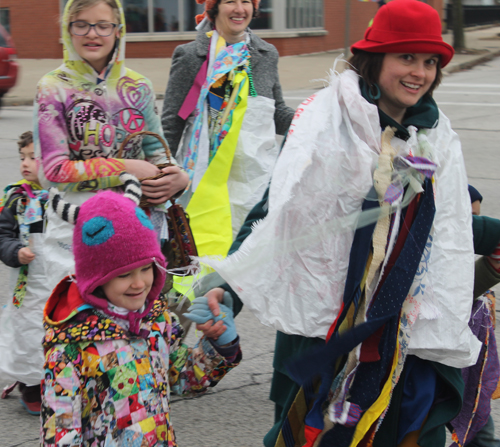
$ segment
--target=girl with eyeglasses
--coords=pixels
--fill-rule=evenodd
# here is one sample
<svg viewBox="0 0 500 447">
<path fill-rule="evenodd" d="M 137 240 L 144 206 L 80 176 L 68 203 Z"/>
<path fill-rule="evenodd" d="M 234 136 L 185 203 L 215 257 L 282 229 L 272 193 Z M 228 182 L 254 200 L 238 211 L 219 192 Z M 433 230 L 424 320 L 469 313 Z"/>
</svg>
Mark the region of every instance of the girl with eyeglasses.
<svg viewBox="0 0 500 447">
<path fill-rule="evenodd" d="M 62 33 L 64 56 L 64 63 L 39 81 L 35 105 L 35 152 L 41 162 L 40 179 L 45 186 L 56 185 L 73 203 L 82 203 L 98 190 L 120 186 L 119 174 L 126 171 L 140 178 L 154 177 L 161 172 L 155 165 L 166 162 L 165 150 L 160 142 L 153 136 L 136 136 L 129 141 L 118 156 L 120 147 L 127 136 L 138 131 L 147 130 L 163 136 L 163 130 L 155 109 L 155 97 L 152 84 L 146 77 L 125 67 L 125 20 L 120 0 L 68 0 L 62 18 Z M 73 267 L 71 247 L 72 228 L 49 210 L 46 235 L 47 245 L 51 247 L 51 254 L 47 268 L 47 279 L 52 289 Z M 162 169 L 168 175 L 158 180 L 147 180 L 142 183 L 142 190 L 154 206 L 156 229 L 165 228 L 166 222 L 163 204 L 170 198 L 182 192 L 188 183 L 188 175 L 176 165 Z"/>
</svg>

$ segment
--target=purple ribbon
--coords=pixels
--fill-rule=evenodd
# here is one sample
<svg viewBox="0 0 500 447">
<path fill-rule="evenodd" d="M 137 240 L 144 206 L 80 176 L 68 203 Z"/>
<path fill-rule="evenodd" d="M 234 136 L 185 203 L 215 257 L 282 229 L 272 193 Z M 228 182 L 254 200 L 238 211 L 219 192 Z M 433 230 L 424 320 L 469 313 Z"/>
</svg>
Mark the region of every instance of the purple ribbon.
<svg viewBox="0 0 500 447">
<path fill-rule="evenodd" d="M 409 166 L 415 169 L 426 177 L 431 178 L 435 171 L 437 167 L 437 165 L 428 159 L 423 157 L 408 156 L 402 159 L 402 161 Z"/>
</svg>

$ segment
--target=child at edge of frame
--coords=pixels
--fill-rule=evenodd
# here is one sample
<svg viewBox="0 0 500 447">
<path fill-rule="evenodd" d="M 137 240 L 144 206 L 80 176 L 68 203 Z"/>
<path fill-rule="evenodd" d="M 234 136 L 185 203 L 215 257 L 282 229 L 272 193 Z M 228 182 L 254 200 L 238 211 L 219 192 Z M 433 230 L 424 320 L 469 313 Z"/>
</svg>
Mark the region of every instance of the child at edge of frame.
<svg viewBox="0 0 500 447">
<path fill-rule="evenodd" d="M 170 312 L 161 291 L 165 281 L 166 265 L 151 221 L 138 205 L 141 192 L 139 181 L 126 172 L 119 177 L 126 186 L 124 195 L 109 191 L 102 191 L 78 206 L 65 202 L 57 191 L 51 189 L 51 205 L 57 214 L 74 225 L 73 246 L 75 261 L 75 275 L 66 277 L 57 285 L 47 303 L 44 312 L 45 340 L 45 376 L 42 386 L 41 446 L 177 446 L 170 419 L 169 391 L 179 395 L 194 396 L 217 384 L 241 359 L 241 351 L 230 308 L 223 309 L 219 334 L 210 338 L 202 337 L 193 349 L 183 343 L 184 332 L 176 315 Z M 214 319 L 204 298 L 199 298 L 186 316 L 195 320 Z"/>
<path fill-rule="evenodd" d="M 10 294 L 0 320 L 0 375 L 14 382 L 2 391 L 1 397 L 5 399 L 18 386 L 21 394 L 20 402 L 29 414 L 39 415 L 41 402 L 40 383 L 42 376 L 43 354 L 40 342 L 43 337 L 42 314 L 44 305 L 48 295 L 40 281 L 39 268 L 43 263 L 43 257 L 34 249 L 43 233 L 44 208 L 48 197 L 47 191 L 43 190 L 38 179 L 38 164 L 35 158 L 32 131 L 27 131 L 21 134 L 17 143 L 21 162 L 20 169 L 23 179 L 6 186 L 0 204 L 0 260 L 7 266 L 12 268 Z"/>
</svg>

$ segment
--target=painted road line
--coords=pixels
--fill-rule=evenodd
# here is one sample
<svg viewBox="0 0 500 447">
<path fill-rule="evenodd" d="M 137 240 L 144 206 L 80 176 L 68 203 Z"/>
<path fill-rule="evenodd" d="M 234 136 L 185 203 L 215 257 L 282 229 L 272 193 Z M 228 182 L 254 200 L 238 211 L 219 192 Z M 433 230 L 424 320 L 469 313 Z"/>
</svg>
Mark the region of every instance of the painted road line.
<svg viewBox="0 0 500 447">
<path fill-rule="evenodd" d="M 500 90 L 500 84 L 475 84 L 449 83 L 445 83 L 440 85 L 440 89 L 442 87 L 461 87 L 480 88 L 499 88 Z"/>
<path fill-rule="evenodd" d="M 461 94 L 468 95 L 466 94 L 473 95 L 500 95 L 500 92 L 472 92 L 452 91 L 446 91 L 436 90 L 435 93 L 438 94 Z"/>
<path fill-rule="evenodd" d="M 439 101 L 437 106 L 446 105 L 466 106 L 475 107 L 500 107 L 500 103 L 469 103 L 451 102 Z"/>
</svg>

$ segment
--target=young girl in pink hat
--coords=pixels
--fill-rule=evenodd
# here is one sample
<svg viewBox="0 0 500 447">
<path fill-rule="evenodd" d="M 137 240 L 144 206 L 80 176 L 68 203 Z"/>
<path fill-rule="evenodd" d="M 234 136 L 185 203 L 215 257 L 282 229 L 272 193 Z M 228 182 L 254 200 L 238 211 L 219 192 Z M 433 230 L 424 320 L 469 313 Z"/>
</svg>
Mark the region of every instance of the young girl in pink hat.
<svg viewBox="0 0 500 447">
<path fill-rule="evenodd" d="M 463 393 L 461 368 L 475 364 L 481 345 L 468 327 L 472 297 L 474 259 L 466 173 L 459 138 L 431 96 L 441 79 L 441 70 L 452 58 L 454 49 L 442 40 L 440 14 L 429 5 L 415 0 L 394 0 L 380 8 L 362 40 L 353 45 L 349 70 L 331 76 L 330 85 L 304 101 L 297 110 L 264 199 L 250 212 L 226 260 L 209 262 L 228 283 L 206 293 L 214 312 L 226 289 L 233 293 L 236 314 L 244 303 L 266 324 L 277 329 L 271 399 L 276 403 L 275 424 L 263 441 L 266 447 L 292 445 L 330 447 L 368 446 L 381 447 L 411 446 L 432 447 L 445 445 L 445 425 L 459 414 Z M 197 326 L 210 333 L 209 325 Z"/>
<path fill-rule="evenodd" d="M 120 179 L 126 187 L 124 196 L 110 191 L 99 192 L 80 206 L 71 205 L 52 192 L 51 206 L 61 218 L 75 226 L 73 241 L 75 261 L 75 275 L 64 278 L 54 290 L 45 307 L 44 314 L 45 337 L 43 341 L 45 352 L 44 379 L 42 383 L 41 446 L 80 446 L 97 447 L 112 446 L 173 447 L 177 446 L 170 418 L 170 392 L 191 397 L 217 384 L 241 359 L 239 340 L 234 326 L 231 309 L 227 308 L 220 331 L 210 339 L 203 337 L 194 348 L 188 348 L 183 342 L 184 331 L 176 316 L 169 312 L 161 291 L 165 281 L 166 263 L 161 251 L 152 222 L 138 205 L 141 191 L 139 182 L 130 174 L 122 173 Z M 209 312 L 206 301 L 198 300 L 186 317 L 199 321 L 216 318 Z"/>
</svg>

